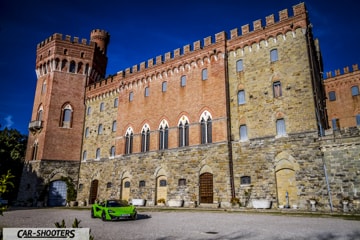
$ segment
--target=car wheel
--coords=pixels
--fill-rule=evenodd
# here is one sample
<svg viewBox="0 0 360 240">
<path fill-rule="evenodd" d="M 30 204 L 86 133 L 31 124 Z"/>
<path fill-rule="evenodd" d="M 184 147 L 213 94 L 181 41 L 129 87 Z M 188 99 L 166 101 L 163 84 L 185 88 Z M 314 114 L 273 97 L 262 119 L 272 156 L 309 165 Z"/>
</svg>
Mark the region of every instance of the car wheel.
<svg viewBox="0 0 360 240">
<path fill-rule="evenodd" d="M 106 221 L 106 215 L 104 211 L 102 213 L 102 220 L 105 221 Z"/>
<path fill-rule="evenodd" d="M 136 220 L 137 218 L 137 213 L 135 213 L 132 218 L 132 220 Z"/>
<path fill-rule="evenodd" d="M 91 218 L 95 218 L 94 211 L 93 207 L 91 210 Z"/>
</svg>

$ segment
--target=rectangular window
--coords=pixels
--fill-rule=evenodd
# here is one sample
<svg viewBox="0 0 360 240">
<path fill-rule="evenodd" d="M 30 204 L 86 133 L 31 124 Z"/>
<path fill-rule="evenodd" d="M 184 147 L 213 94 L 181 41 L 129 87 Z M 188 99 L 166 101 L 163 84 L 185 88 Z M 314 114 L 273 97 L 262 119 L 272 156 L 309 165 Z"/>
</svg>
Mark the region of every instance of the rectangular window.
<svg viewBox="0 0 360 240">
<path fill-rule="evenodd" d="M 181 87 L 187 86 L 186 85 L 186 76 L 182 76 L 181 79 Z"/>
<path fill-rule="evenodd" d="M 358 86 L 354 86 L 351 88 L 352 96 L 356 96 L 359 95 L 359 90 Z"/>
<path fill-rule="evenodd" d="M 118 98 L 115 98 L 114 101 L 114 107 L 118 107 Z"/>
<path fill-rule="evenodd" d="M 278 53 L 277 49 L 274 49 L 270 51 L 270 56 L 271 62 L 272 62 L 278 61 Z"/>
<path fill-rule="evenodd" d="M 278 119 L 276 122 L 277 137 L 278 136 L 285 136 L 286 134 L 285 120 L 283 119 Z"/>
<path fill-rule="evenodd" d="M 104 108 L 105 106 L 103 102 L 100 104 L 100 112 L 104 111 Z"/>
<path fill-rule="evenodd" d="M 202 72 L 202 80 L 207 80 L 208 78 L 208 74 L 207 69 L 203 69 Z"/>
<path fill-rule="evenodd" d="M 180 186 L 186 186 L 186 179 L 179 179 L 178 184 Z"/>
<path fill-rule="evenodd" d="M 145 90 L 145 97 L 148 97 L 149 95 L 149 87 L 146 87 Z"/>
<path fill-rule="evenodd" d="M 335 91 L 331 91 L 330 93 L 329 91 L 329 101 L 335 101 L 336 99 L 336 95 Z"/>
<path fill-rule="evenodd" d="M 133 101 L 133 97 L 134 93 L 132 92 L 130 92 L 129 96 L 129 100 L 130 102 Z"/>
<path fill-rule="evenodd" d="M 139 181 L 139 187 L 145 187 L 145 182 L 146 181 L 143 180 Z"/>
<path fill-rule="evenodd" d="M 162 92 L 166 92 L 167 90 L 167 83 L 165 80 L 162 84 Z"/>
<path fill-rule="evenodd" d="M 236 71 L 239 72 L 243 71 L 243 60 L 238 60 L 236 63 Z"/>
<path fill-rule="evenodd" d="M 283 96 L 282 95 L 282 93 L 281 82 L 279 81 L 275 82 L 273 84 L 273 94 L 275 98 Z"/>
<path fill-rule="evenodd" d="M 360 126 L 360 114 L 356 115 L 356 125 L 359 126 Z"/>
<path fill-rule="evenodd" d="M 247 130 L 247 126 L 245 125 L 241 125 L 240 128 L 240 141 L 244 141 L 248 140 Z"/>
<path fill-rule="evenodd" d="M 238 105 L 245 104 L 245 92 L 244 90 L 240 90 L 239 92 L 238 90 Z"/>
</svg>

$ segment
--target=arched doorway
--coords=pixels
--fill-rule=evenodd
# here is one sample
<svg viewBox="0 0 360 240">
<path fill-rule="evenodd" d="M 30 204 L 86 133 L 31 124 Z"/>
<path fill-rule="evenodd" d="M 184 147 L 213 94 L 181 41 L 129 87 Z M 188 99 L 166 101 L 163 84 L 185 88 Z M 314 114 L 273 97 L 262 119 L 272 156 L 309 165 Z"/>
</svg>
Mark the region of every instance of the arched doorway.
<svg viewBox="0 0 360 240">
<path fill-rule="evenodd" d="M 64 181 L 60 180 L 56 180 L 56 181 L 51 182 L 49 186 L 49 191 L 48 206 L 65 206 L 66 204 L 67 185 L 66 184 Z"/>
<path fill-rule="evenodd" d="M 200 204 L 203 203 L 213 203 L 213 174 L 208 172 L 207 172 L 200 174 L 199 184 L 199 188 Z"/>
<path fill-rule="evenodd" d="M 156 204 L 159 199 L 164 199 L 166 202 L 167 198 L 167 180 L 166 176 L 162 175 L 163 176 L 158 176 L 156 182 Z"/>
<path fill-rule="evenodd" d="M 290 154 L 283 152 L 276 156 L 275 161 L 275 172 L 277 196 L 278 200 L 278 205 L 288 206 L 290 207 L 293 205 L 298 205 L 299 197 L 298 199 L 297 189 L 296 172 L 299 168 L 298 164 L 296 163 L 294 158 Z"/>
<path fill-rule="evenodd" d="M 97 181 L 96 179 L 91 182 L 90 191 L 89 202 L 90 204 L 94 204 L 96 199 L 97 199 L 98 185 L 98 179 Z"/>
<path fill-rule="evenodd" d="M 131 187 L 130 180 L 127 176 L 126 178 L 123 178 L 122 181 L 121 195 L 121 199 L 124 200 L 129 201 L 130 197 L 130 191 Z"/>
</svg>

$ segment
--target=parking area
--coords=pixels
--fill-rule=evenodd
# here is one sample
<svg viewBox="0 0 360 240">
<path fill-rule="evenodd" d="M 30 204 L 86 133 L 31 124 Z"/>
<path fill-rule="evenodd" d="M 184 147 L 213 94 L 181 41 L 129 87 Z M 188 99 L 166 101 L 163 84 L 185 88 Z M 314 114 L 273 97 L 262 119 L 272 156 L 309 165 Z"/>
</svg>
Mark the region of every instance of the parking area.
<svg viewBox="0 0 360 240">
<path fill-rule="evenodd" d="M 255 213 L 247 212 L 212 211 L 181 211 L 177 210 L 159 211 L 154 211 L 150 209 L 140 209 L 137 221 L 128 221 L 104 222 L 100 219 L 94 219 L 90 217 L 90 209 L 62 208 L 33 208 L 31 209 L 15 209 L 5 212 L 4 216 L 0 216 L 0 227 L 30 227 L 53 228 L 55 222 L 59 222 L 64 219 L 67 226 L 71 226 L 75 218 L 81 221 L 80 226 L 86 228 L 90 228 L 95 240 L 143 239 L 160 239 L 164 240 L 177 239 L 274 239 L 306 239 L 310 240 L 337 239 L 347 239 L 351 240 L 360 239 L 360 221 L 351 220 L 347 220 L 337 217 L 322 217 L 314 216 Z"/>
</svg>

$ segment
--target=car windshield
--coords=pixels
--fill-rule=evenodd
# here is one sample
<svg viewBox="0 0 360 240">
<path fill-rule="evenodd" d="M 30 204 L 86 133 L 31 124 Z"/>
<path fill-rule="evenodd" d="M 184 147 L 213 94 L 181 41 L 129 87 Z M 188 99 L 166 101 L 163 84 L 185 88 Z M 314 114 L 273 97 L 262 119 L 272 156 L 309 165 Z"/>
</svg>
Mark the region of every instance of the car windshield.
<svg viewBox="0 0 360 240">
<path fill-rule="evenodd" d="M 119 200 L 110 200 L 107 202 L 107 206 L 110 207 L 121 207 L 128 206 L 128 205 L 125 201 Z"/>
</svg>

